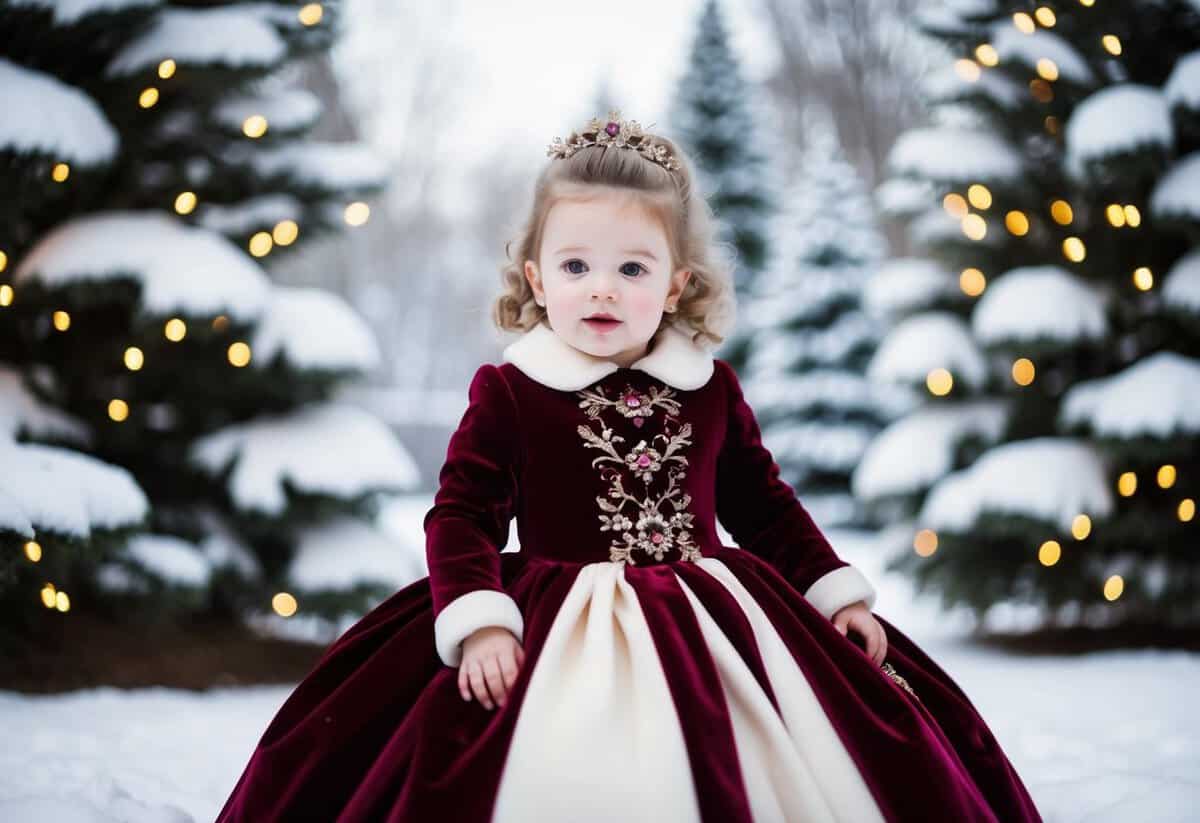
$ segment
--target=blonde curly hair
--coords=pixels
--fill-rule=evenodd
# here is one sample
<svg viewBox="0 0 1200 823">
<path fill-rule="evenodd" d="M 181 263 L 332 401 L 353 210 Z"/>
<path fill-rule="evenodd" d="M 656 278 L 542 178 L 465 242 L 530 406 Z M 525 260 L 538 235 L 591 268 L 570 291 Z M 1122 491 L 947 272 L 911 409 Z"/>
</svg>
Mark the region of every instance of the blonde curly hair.
<svg viewBox="0 0 1200 823">
<path fill-rule="evenodd" d="M 538 260 L 544 228 L 549 210 L 560 200 L 586 198 L 594 187 L 606 187 L 629 195 L 659 221 L 664 228 L 671 256 L 671 273 L 683 268 L 692 271 L 674 313 L 665 313 L 655 334 L 672 323 L 699 344 L 707 337 L 713 346 L 720 344 L 735 321 L 736 307 L 732 277 L 734 253 L 732 244 L 718 239 L 718 225 L 704 194 L 698 190 L 691 163 L 674 142 L 660 135 L 645 133 L 656 142 L 663 144 L 681 165 L 673 172 L 632 150 L 611 146 L 591 146 L 577 150 L 571 157 L 550 159 L 535 181 L 531 211 L 516 237 L 505 244 L 507 261 L 500 267 L 503 291 L 493 303 L 492 319 L 500 330 L 526 332 L 546 317 L 546 308 L 537 304 L 533 290 L 524 273 L 525 260 Z"/>
</svg>

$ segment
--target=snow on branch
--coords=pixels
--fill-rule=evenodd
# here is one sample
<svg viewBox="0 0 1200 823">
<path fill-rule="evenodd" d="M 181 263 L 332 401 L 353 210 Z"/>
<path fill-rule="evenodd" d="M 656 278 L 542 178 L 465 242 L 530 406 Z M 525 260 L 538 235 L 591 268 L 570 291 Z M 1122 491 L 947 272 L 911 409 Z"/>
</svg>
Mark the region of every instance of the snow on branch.
<svg viewBox="0 0 1200 823">
<path fill-rule="evenodd" d="M 1200 220 L 1200 152 L 1194 152 L 1176 162 L 1158 182 L 1150 197 L 1150 208 L 1153 216 L 1167 220 L 1185 220 L 1196 221 Z"/>
<path fill-rule="evenodd" d="M 343 298 L 326 290 L 310 287 L 294 287 L 276 286 L 272 290 L 266 309 L 255 330 L 251 348 L 259 362 L 270 363 L 280 351 L 289 363 L 300 369 L 348 370 L 366 372 L 377 366 L 382 357 L 373 333 L 365 322 Z"/>
<path fill-rule="evenodd" d="M 1117 374 L 1078 383 L 1066 392 L 1059 414 L 1060 426 L 1084 426 L 1095 435 L 1123 439 L 1150 437 L 1165 440 L 1180 436 L 1195 437 L 1200 430 L 1200 361 L 1169 351 L 1161 351 L 1136 362 Z"/>
<path fill-rule="evenodd" d="M 0 119 L 0 150 L 10 150 L 17 154 L 39 153 L 83 168 L 111 164 L 119 149 L 119 136 L 99 105 L 86 93 L 52 76 L 0 58 L 0 111 L 5 113 Z"/>
<path fill-rule="evenodd" d="M 896 173 L 912 175 L 949 186 L 971 183 L 1016 183 L 1023 173 L 1023 162 L 1021 154 L 994 133 L 960 128 L 921 128 L 904 132 L 896 142 L 889 154 L 889 164 Z"/>
<path fill-rule="evenodd" d="M 950 312 L 927 312 L 907 318 L 890 331 L 881 343 L 868 366 L 867 374 L 870 379 L 893 383 L 923 384 L 930 371 L 940 368 L 948 369 L 956 380 L 975 390 L 983 387 L 987 377 L 987 364 L 964 321 Z"/>
<path fill-rule="evenodd" d="M 53 438 L 65 440 L 81 445 L 87 445 L 91 438 L 91 431 L 83 422 L 39 400 L 27 387 L 20 371 L 0 362 L 0 439 L 15 439 L 23 431 L 35 438 Z"/>
<path fill-rule="evenodd" d="M 971 319 L 972 332 L 982 344 L 1027 343 L 1041 340 L 1068 343 L 1106 338 L 1110 332 L 1106 314 L 1106 297 L 1097 288 L 1058 266 L 1042 265 L 1015 268 L 1004 273 L 993 282 L 975 306 Z"/>
<path fill-rule="evenodd" d="M 181 66 L 221 66 L 231 68 L 268 70 L 280 64 L 289 56 L 286 43 L 276 28 L 254 9 L 234 6 L 202 9 L 169 8 L 156 15 L 150 28 L 118 53 L 106 69 L 106 76 L 111 79 L 133 75 L 156 66 L 163 60 L 171 59 Z"/>
<path fill-rule="evenodd" d="M 1158 88 L 1136 84 L 1121 84 L 1102 89 L 1083 100 L 1072 113 L 1065 129 L 1067 171 L 1079 180 L 1085 178 L 1089 164 L 1110 159 L 1120 154 L 1133 154 L 1146 148 L 1170 151 L 1174 144 L 1173 128 L 1165 98 Z"/>
</svg>

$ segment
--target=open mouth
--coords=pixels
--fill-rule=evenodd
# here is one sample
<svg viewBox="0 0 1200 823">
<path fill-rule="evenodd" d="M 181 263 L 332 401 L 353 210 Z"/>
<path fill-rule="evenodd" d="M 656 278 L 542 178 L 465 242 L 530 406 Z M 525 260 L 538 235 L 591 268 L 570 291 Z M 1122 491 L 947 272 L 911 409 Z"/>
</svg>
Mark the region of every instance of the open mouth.
<svg viewBox="0 0 1200 823">
<path fill-rule="evenodd" d="M 614 328 L 620 325 L 622 321 L 606 318 L 585 318 L 584 322 L 591 328 L 598 331 L 606 331 Z"/>
</svg>

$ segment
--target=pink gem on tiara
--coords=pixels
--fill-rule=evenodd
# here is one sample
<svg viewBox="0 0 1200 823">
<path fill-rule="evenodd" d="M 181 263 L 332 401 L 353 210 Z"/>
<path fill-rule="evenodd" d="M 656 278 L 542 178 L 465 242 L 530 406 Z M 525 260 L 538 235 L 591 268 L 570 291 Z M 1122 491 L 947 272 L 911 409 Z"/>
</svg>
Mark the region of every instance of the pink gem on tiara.
<svg viewBox="0 0 1200 823">
<path fill-rule="evenodd" d="M 616 122 L 609 121 L 607 125 L 605 131 L 611 136 L 615 137 L 620 130 L 620 125 Z"/>
</svg>

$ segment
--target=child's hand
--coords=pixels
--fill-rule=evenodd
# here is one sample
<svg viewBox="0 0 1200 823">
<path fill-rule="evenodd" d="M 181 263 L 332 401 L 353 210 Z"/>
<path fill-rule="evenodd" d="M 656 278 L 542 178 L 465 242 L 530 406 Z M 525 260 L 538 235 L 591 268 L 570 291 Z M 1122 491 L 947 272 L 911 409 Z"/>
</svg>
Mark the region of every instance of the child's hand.
<svg viewBox="0 0 1200 823">
<path fill-rule="evenodd" d="M 505 704 L 508 692 L 515 681 L 519 667 L 524 663 L 524 652 L 516 637 L 507 629 L 497 626 L 479 628 L 462 642 L 463 654 L 460 662 L 458 683 L 463 699 L 469 701 L 472 692 L 487 709 L 494 708 L 493 700 L 501 706 Z"/>
<path fill-rule="evenodd" d="M 862 600 L 842 608 L 833 615 L 832 622 L 843 635 L 847 635 L 850 626 L 865 640 L 867 645 L 866 652 L 877 665 L 881 665 L 886 655 L 887 641 L 885 631 Z"/>
</svg>

